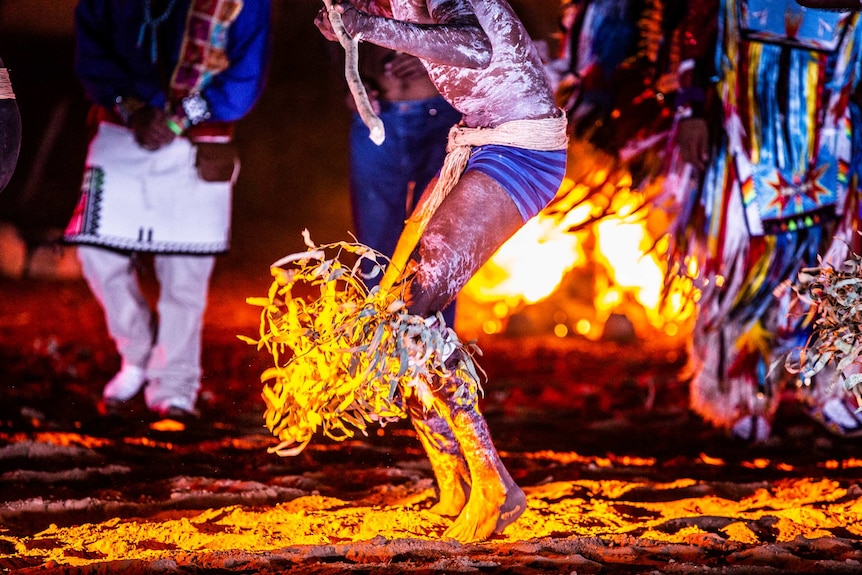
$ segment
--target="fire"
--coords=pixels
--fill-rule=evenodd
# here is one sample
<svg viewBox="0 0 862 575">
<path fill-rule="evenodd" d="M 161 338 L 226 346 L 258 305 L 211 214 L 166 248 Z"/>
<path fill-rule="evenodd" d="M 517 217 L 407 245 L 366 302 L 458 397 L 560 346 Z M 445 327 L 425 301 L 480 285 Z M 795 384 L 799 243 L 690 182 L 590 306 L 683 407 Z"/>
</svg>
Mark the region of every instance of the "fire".
<svg viewBox="0 0 862 575">
<path fill-rule="evenodd" d="M 501 247 L 467 284 L 462 293 L 481 306 L 490 306 L 491 316 L 483 321 L 482 330 L 486 333 L 494 333 L 501 330 L 504 320 L 515 310 L 522 306 L 536 303 L 546 298 L 556 290 L 569 272 L 587 259 L 581 235 L 566 232 L 568 228 L 578 224 L 589 216 L 589 205 L 583 204 L 572 209 L 559 219 L 551 215 L 541 215 L 532 219 Z M 465 322 L 459 318 L 459 326 Z"/>
<path fill-rule="evenodd" d="M 508 329 L 513 316 L 526 314 L 541 301 L 546 303 L 536 314 L 550 315 L 552 321 L 546 328 L 559 337 L 577 334 L 592 339 L 600 339 L 611 316 L 625 316 L 640 337 L 656 333 L 671 337 L 684 335 L 690 318 L 691 291 L 679 287 L 666 298 L 662 297 L 664 281 L 667 216 L 663 211 L 651 209 L 649 190 L 632 189 L 632 174 L 605 155 L 585 145 L 572 144 L 569 173 L 553 203 L 509 239 L 464 288 L 459 299 L 458 330 L 469 335 L 502 333 Z M 534 331 L 542 331 L 547 321 L 532 321 Z"/>
</svg>

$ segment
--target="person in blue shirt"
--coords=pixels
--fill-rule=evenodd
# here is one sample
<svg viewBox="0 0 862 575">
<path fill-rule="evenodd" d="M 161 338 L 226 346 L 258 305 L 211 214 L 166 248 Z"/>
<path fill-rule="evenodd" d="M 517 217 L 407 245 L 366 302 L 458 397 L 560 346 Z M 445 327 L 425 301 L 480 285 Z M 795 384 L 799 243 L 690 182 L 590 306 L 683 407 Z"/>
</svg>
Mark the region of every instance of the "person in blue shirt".
<svg viewBox="0 0 862 575">
<path fill-rule="evenodd" d="M 196 403 L 201 386 L 201 339 L 203 319 L 215 257 L 229 248 L 231 195 L 240 164 L 232 140 L 232 126 L 252 109 L 264 89 L 269 54 L 270 0 L 80 0 L 75 10 L 76 72 L 93 105 L 89 123 L 93 131 L 86 163 L 81 196 L 65 234 L 66 241 L 76 244 L 83 275 L 104 311 L 107 327 L 123 363 L 120 370 L 103 389 L 103 400 L 108 410 L 120 408 L 143 390 L 147 408 L 160 416 L 184 417 L 197 415 Z M 142 294 L 135 271 L 138 254 L 151 254 L 159 289 L 157 308 L 153 311 Z"/>
</svg>

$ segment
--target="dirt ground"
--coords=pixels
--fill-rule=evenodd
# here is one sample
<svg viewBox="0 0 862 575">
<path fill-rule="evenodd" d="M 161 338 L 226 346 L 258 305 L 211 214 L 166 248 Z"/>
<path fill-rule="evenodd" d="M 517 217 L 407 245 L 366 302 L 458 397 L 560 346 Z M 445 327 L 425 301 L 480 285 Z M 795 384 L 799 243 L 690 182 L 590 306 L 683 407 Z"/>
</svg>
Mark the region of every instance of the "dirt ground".
<svg viewBox="0 0 862 575">
<path fill-rule="evenodd" d="M 318 3 L 276 3 L 276 51 L 267 95 L 237 134 L 244 165 L 235 200 L 234 248 L 217 265 L 206 321 L 201 420 L 184 428 L 168 421 L 152 421 L 141 404 L 126 418 L 103 416 L 97 407 L 102 387 L 119 366 L 98 307 L 81 279 L 40 280 L 34 270 L 20 278 L 0 277 L 0 572 L 21 574 L 292 573 L 300 575 L 506 573 L 522 575 L 589 573 L 862 573 L 862 461 L 858 441 L 833 438 L 804 416 L 791 396 L 783 403 L 772 440 L 757 448 L 735 443 L 688 413 L 683 346 L 657 338 L 594 342 L 570 336 L 483 337 L 480 363 L 489 375 L 481 405 L 504 461 L 527 494 L 528 510 L 502 534 L 479 544 L 463 545 L 442 539 L 450 520 L 430 513 L 435 494 L 431 471 L 410 426 L 403 421 L 341 443 L 320 439 L 295 458 L 281 458 L 266 451 L 276 443 L 263 426 L 260 376 L 269 359 L 236 337 L 257 333 L 257 311 L 244 298 L 266 294 L 269 262 L 302 248 L 300 232 L 307 227 L 319 243 L 348 239 L 349 209 L 346 200 L 346 120 L 337 70 L 326 68 L 308 28 Z M 73 204 L 80 159 L 80 96 L 68 78 L 69 38 L 59 38 L 45 54 L 62 60 L 56 72 L 33 80 L 67 83 L 62 87 L 19 84 L 27 138 L 40 134 L 39 122 L 60 122 L 55 148 L 24 157 L 21 172 L 0 199 L 0 217 L 36 229 L 61 223 Z M 32 50 L 7 34 L 0 42 L 5 62 L 24 80 Z M 43 174 L 33 167 L 40 159 L 50 167 Z"/>
<path fill-rule="evenodd" d="M 268 359 L 235 337 L 256 333 L 256 309 L 247 305 L 249 277 L 226 265 L 219 268 L 207 317 L 201 421 L 185 427 L 151 420 L 142 405 L 127 419 L 100 415 L 97 406 L 102 385 L 118 366 L 97 306 L 82 281 L 0 280 L 0 571 L 12 573 L 463 573 L 858 573 L 862 567 L 862 465 L 857 442 L 833 439 L 808 420 L 788 397 L 772 441 L 756 448 L 735 444 L 688 413 L 682 350 L 656 342 L 596 343 L 574 338 L 487 338 L 479 342 L 485 355 L 479 360 L 489 376 L 482 405 L 498 447 L 514 477 L 528 494 L 528 509 L 519 521 L 489 541 L 466 546 L 441 538 L 449 520 L 427 511 L 434 500 L 432 474 L 410 426 L 401 422 L 342 443 L 319 439 L 294 459 L 266 453 L 275 442 L 263 426 L 259 376 Z"/>
</svg>

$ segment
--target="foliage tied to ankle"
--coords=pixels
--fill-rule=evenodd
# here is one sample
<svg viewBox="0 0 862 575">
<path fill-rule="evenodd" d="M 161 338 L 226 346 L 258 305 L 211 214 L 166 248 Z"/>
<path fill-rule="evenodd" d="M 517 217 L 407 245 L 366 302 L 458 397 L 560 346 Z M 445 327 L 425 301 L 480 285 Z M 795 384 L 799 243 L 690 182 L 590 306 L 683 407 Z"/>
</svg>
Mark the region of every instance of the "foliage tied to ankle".
<svg viewBox="0 0 862 575">
<path fill-rule="evenodd" d="M 787 358 L 786 368 L 793 373 L 801 373 L 808 378 L 813 377 L 831 363 L 835 363 L 836 371 L 842 376 L 845 389 L 853 392 L 858 402 L 862 407 L 862 375 L 853 365 L 862 366 L 862 294 L 862 258 L 852 250 L 840 270 L 822 261 L 820 267 L 806 268 L 799 273 L 797 283 L 794 288 L 801 299 L 810 303 L 813 320 L 813 332 L 795 360 L 792 355 Z"/>
<path fill-rule="evenodd" d="M 472 344 L 463 344 L 439 314 L 429 318 L 408 313 L 401 293 L 381 293 L 377 285 L 369 289 L 365 281 L 381 274 L 388 260 L 381 254 L 360 243 L 339 242 L 316 246 L 306 230 L 303 234 L 308 250 L 283 257 L 270 268 L 274 279 L 266 297 L 247 298 L 249 304 L 262 307 L 259 339 L 239 338 L 270 353 L 274 365 L 262 373 L 265 425 L 281 442 L 268 450 L 283 456 L 297 455 L 306 447 L 318 429 L 326 436 L 340 441 L 354 436 L 356 429 L 365 435 L 368 423 L 384 424 L 406 416 L 404 398 L 415 396 L 427 410 L 433 408 L 432 386 L 461 381 L 454 397 L 463 404 L 475 403 L 482 388 L 473 355 L 480 351 Z M 371 275 L 364 275 L 359 266 L 366 260 L 373 263 Z M 356 260 L 348 265 L 341 258 Z"/>
</svg>

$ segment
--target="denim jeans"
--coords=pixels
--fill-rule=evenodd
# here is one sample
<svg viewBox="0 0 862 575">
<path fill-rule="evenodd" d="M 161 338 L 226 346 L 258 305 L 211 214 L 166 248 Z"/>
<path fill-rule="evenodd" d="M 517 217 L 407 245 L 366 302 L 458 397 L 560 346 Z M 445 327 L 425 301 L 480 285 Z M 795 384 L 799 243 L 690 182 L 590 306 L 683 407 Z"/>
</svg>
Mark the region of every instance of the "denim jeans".
<svg viewBox="0 0 862 575">
<path fill-rule="evenodd" d="M 379 116 L 385 125 L 385 140 L 379 147 L 368 138 L 368 129 L 356 113 L 353 118 L 350 130 L 350 191 L 353 219 L 357 240 L 388 256 L 392 255 L 407 218 L 424 190 L 440 169 L 445 156 L 449 129 L 461 120 L 461 114 L 450 106 L 441 96 L 425 100 L 392 102 L 383 102 Z M 448 326 L 454 324 L 454 302 L 443 312 Z"/>
</svg>

